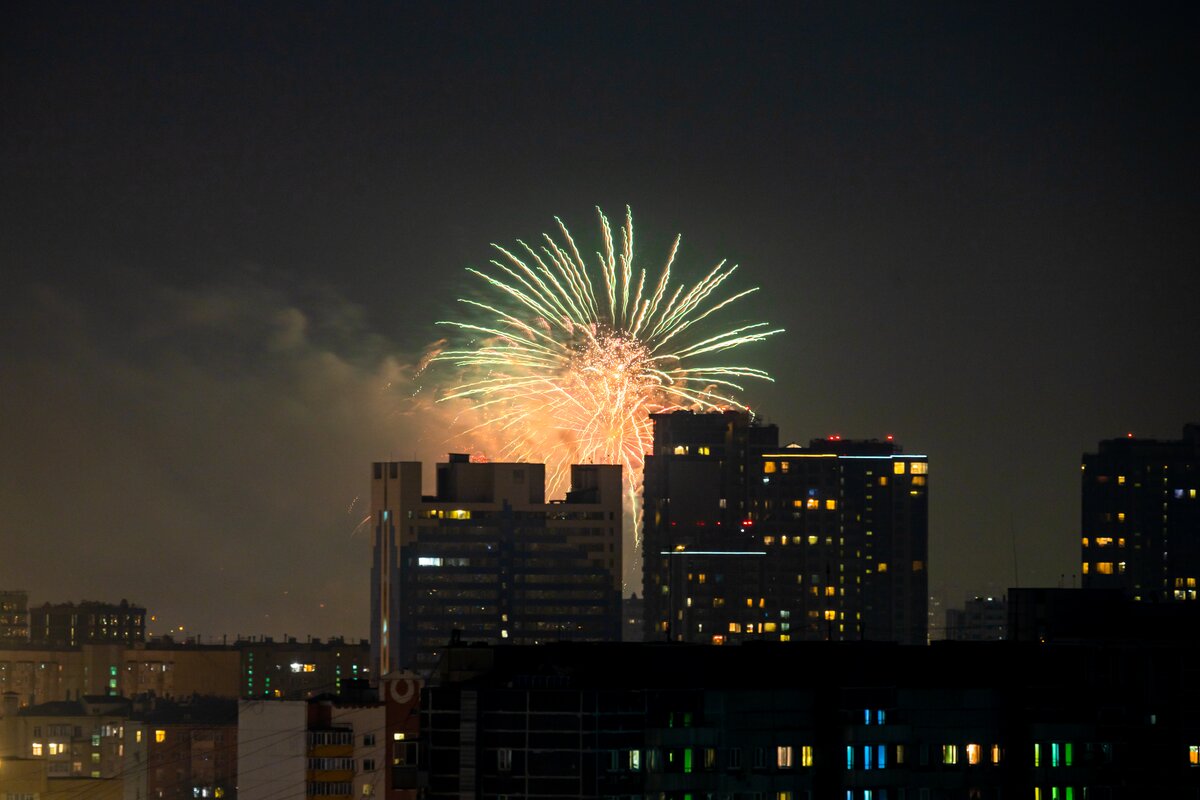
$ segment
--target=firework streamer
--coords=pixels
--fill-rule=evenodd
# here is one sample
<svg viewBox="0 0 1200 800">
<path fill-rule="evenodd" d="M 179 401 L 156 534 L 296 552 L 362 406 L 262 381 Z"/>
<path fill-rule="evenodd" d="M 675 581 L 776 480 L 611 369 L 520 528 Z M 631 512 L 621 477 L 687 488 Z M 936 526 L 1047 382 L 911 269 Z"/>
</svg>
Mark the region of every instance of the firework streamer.
<svg viewBox="0 0 1200 800">
<path fill-rule="evenodd" d="M 647 271 L 635 265 L 633 216 L 627 207 L 624 225 L 616 232 L 598 207 L 603 245 L 595 255 L 597 269 L 589 267 L 567 228 L 557 216 L 558 237 L 546 233 L 534 246 L 518 239 L 513 247 L 492 244 L 497 254 L 487 269 L 468 268 L 488 289 L 481 299 L 460 299 L 472 312 L 464 319 L 439 322 L 458 330 L 458 339 L 440 343 L 431 360 L 451 363 L 461 370 L 458 383 L 444 392 L 439 402 L 466 402 L 477 420 L 466 433 L 502 441 L 492 460 L 546 462 L 550 496 L 560 496 L 569 481 L 569 466 L 576 463 L 616 463 L 624 467 L 627 518 L 632 518 L 633 558 L 627 560 L 626 585 L 640 583 L 640 489 L 644 454 L 652 448 L 653 429 L 649 414 L 686 409 L 701 411 L 748 408 L 736 398 L 744 379 L 772 380 L 764 370 L 726 362 L 727 352 L 782 332 L 762 322 L 720 327 L 720 312 L 757 291 L 754 287 L 730 294 L 720 291 L 738 268 L 722 261 L 694 285 L 672 284 L 672 269 L 681 239 L 677 235 L 657 279 L 647 282 Z"/>
</svg>

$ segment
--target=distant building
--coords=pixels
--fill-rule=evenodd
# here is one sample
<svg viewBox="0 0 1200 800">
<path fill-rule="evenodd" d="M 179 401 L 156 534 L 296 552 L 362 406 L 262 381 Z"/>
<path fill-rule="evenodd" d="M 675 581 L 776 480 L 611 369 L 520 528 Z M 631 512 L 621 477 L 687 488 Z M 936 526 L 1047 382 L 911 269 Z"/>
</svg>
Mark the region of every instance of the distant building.
<svg viewBox="0 0 1200 800">
<path fill-rule="evenodd" d="M 967 601 L 962 609 L 947 609 L 945 615 L 945 638 L 954 641 L 999 641 L 1005 639 L 1008 619 L 1007 603 L 1004 598 L 984 597 L 977 596 Z"/>
<path fill-rule="evenodd" d="M 0 645 L 13 644 L 25 644 L 29 642 L 28 592 L 22 590 L 0 591 Z"/>
<path fill-rule="evenodd" d="M 644 640 L 644 634 L 645 604 L 644 599 L 634 595 L 624 598 L 623 603 L 622 641 L 629 642 L 640 642 Z"/>
<path fill-rule="evenodd" d="M 1081 523 L 1082 581 L 1083 588 L 1116 588 L 1135 601 L 1197 600 L 1200 580 L 1200 424 L 1185 425 L 1181 440 L 1165 441 L 1130 437 L 1100 441 L 1097 453 L 1084 454 L 1082 466 L 1082 514 Z"/>
<path fill-rule="evenodd" d="M 719 644 L 747 640 L 870 640 L 925 644 L 928 630 L 927 549 L 928 501 L 928 461 L 925 455 L 907 454 L 891 441 L 849 441 L 836 437 L 780 447 L 777 427 L 755 424 L 742 412 L 698 414 L 682 411 L 654 416 L 654 451 L 646 457 L 644 499 L 644 576 L 646 641 L 665 640 Z"/>
<path fill-rule="evenodd" d="M 197 694 L 236 699 L 240 697 L 304 699 L 323 694 L 340 695 L 345 682 L 369 676 L 369 646 L 366 640 L 350 641 L 337 637 L 322 641 L 318 639 L 301 642 L 293 638 L 277 642 L 268 637 L 212 645 L 170 641 L 166 637 L 132 645 L 110 644 L 84 644 L 73 646 L 0 646 L 0 693 L 12 692 L 21 707 L 54 701 L 76 700 L 85 695 L 137 696 L 150 695 L 160 698 L 187 698 Z"/>
<path fill-rule="evenodd" d="M 145 641 L 146 608 L 130 605 L 125 599 L 118 604 L 87 601 L 79 603 L 45 604 L 30 610 L 30 644 L 45 646 L 70 646 L 101 643 L 128 644 Z"/>
<path fill-rule="evenodd" d="M 561 640 L 618 641 L 621 629 L 622 521 L 622 485 L 619 465 L 572 465 L 570 490 L 563 501 L 545 502 L 545 465 L 525 463 L 470 463 L 466 455 L 451 454 L 449 463 L 438 464 L 436 495 L 423 495 L 420 462 L 378 462 L 373 465 L 372 510 L 375 529 L 371 581 L 372 646 L 376 677 L 404 667 L 428 673 L 456 629 L 465 637 L 492 642 L 532 643 Z"/>
</svg>

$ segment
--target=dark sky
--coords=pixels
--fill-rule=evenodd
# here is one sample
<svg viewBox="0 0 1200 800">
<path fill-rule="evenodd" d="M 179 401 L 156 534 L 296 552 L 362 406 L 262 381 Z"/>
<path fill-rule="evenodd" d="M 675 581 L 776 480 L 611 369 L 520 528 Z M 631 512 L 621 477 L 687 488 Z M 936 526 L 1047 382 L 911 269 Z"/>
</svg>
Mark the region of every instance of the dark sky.
<svg viewBox="0 0 1200 800">
<path fill-rule="evenodd" d="M 657 269 L 675 232 L 684 234 L 677 270 L 694 278 L 724 257 L 741 264 L 737 281 L 765 289 L 736 312 L 788 330 L 741 355 L 778 381 L 749 387 L 745 399 L 788 438 L 894 436 L 931 459 L 931 590 L 944 603 L 1012 585 L 1014 539 L 1022 585 L 1056 585 L 1078 571 L 1078 459 L 1100 439 L 1126 434 L 1171 438 L 1200 416 L 1198 11 L 1145 4 L 579 4 L 8 4 L 0 13 L 0 286 L 0 587 L 29 589 L 33 602 L 130 598 L 157 614 L 156 632 L 367 635 L 368 538 L 357 532 L 372 459 L 437 457 L 445 453 L 443 420 L 423 421 L 405 398 L 413 366 L 472 283 L 463 268 L 489 258 L 488 243 L 535 237 L 560 214 L 581 241 L 596 245 L 595 205 L 618 217 L 632 205 L 644 263 Z"/>
</svg>

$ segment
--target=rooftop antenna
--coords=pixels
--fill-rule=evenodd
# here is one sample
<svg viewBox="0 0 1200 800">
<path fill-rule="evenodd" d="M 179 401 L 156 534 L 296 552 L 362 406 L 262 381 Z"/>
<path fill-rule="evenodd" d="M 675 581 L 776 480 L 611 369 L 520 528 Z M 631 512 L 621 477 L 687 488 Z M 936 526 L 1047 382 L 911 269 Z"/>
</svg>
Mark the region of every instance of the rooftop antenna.
<svg viewBox="0 0 1200 800">
<path fill-rule="evenodd" d="M 1017 547 L 1015 535 L 1015 529 L 1012 511 L 1010 507 L 1010 514 L 1009 525 L 1013 559 L 1014 587 L 1020 588 Z"/>
</svg>

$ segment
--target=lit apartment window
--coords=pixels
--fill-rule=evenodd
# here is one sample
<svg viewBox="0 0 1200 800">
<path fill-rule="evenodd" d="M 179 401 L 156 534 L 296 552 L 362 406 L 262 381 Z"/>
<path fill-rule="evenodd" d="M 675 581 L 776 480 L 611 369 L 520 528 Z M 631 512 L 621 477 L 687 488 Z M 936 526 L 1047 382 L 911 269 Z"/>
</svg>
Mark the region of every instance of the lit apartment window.
<svg viewBox="0 0 1200 800">
<path fill-rule="evenodd" d="M 697 454 L 706 456 L 711 454 L 710 446 L 702 445 L 697 448 Z"/>
<path fill-rule="evenodd" d="M 825 504 L 827 510 L 835 510 L 837 505 L 836 500 L 828 499 Z"/>
<path fill-rule="evenodd" d="M 982 748 L 980 744 L 971 743 L 966 746 L 968 764 L 973 765 L 977 765 L 981 763 L 982 757 Z"/>
<path fill-rule="evenodd" d="M 837 617 L 836 616 L 836 610 L 830 609 L 825 611 L 824 618 L 828 621 L 835 621 Z"/>
<path fill-rule="evenodd" d="M 893 468 L 894 474 L 899 475 L 903 475 L 906 471 L 906 466 L 904 461 L 898 461 L 893 463 Z"/>
<path fill-rule="evenodd" d="M 995 765 L 999 764 L 1001 760 L 1001 749 L 999 744 L 993 744 L 991 750 L 991 763 Z"/>
<path fill-rule="evenodd" d="M 1113 562 L 1096 562 L 1096 569 L 1097 573 L 1107 575 L 1113 574 Z"/>
<path fill-rule="evenodd" d="M 165 741 L 166 735 L 166 731 L 163 729 L 155 729 L 155 739 L 156 743 L 161 743 Z"/>
<path fill-rule="evenodd" d="M 1081 568 L 1082 574 L 1086 575 L 1089 574 L 1089 570 L 1090 566 L 1088 562 L 1082 562 Z"/>
<path fill-rule="evenodd" d="M 819 501 L 815 498 L 807 498 L 806 505 L 807 509 L 814 510 L 819 508 Z"/>
<path fill-rule="evenodd" d="M 31 745 L 31 754 L 35 757 L 39 757 L 43 755 L 43 744 L 40 742 L 33 742 Z"/>
<path fill-rule="evenodd" d="M 809 767 L 813 766 L 813 748 L 809 744 L 801 747 L 801 766 L 805 767 Z M 1194 759 L 1196 756 L 1196 747 L 1194 745 L 1191 751 Z M 1193 765 L 1197 762 L 1193 761 Z"/>
<path fill-rule="evenodd" d="M 1188 762 L 1191 767 L 1196 767 L 1200 766 L 1200 745 L 1189 745 Z"/>
<path fill-rule="evenodd" d="M 880 573 L 884 573 L 888 572 L 888 564 L 885 562 L 879 562 L 877 565 L 877 571 Z"/>
<path fill-rule="evenodd" d="M 928 473 L 928 462 L 912 462 L 910 468 L 911 474 L 918 475 L 923 475 Z"/>
<path fill-rule="evenodd" d="M 943 764 L 950 765 L 954 765 L 958 763 L 958 746 L 954 744 L 943 745 Z"/>
<path fill-rule="evenodd" d="M 512 750 L 508 748 L 501 748 L 497 750 L 497 770 L 504 772 L 509 772 L 512 768 Z"/>
<path fill-rule="evenodd" d="M 781 769 L 789 769 L 793 767 L 793 748 L 790 746 L 777 746 L 777 767 Z"/>
<path fill-rule="evenodd" d="M 629 769 L 632 771 L 641 771 L 641 751 L 637 749 L 629 751 L 628 757 Z"/>
<path fill-rule="evenodd" d="M 765 461 L 763 465 L 763 472 L 769 474 L 776 472 L 776 463 L 773 461 Z"/>
</svg>

